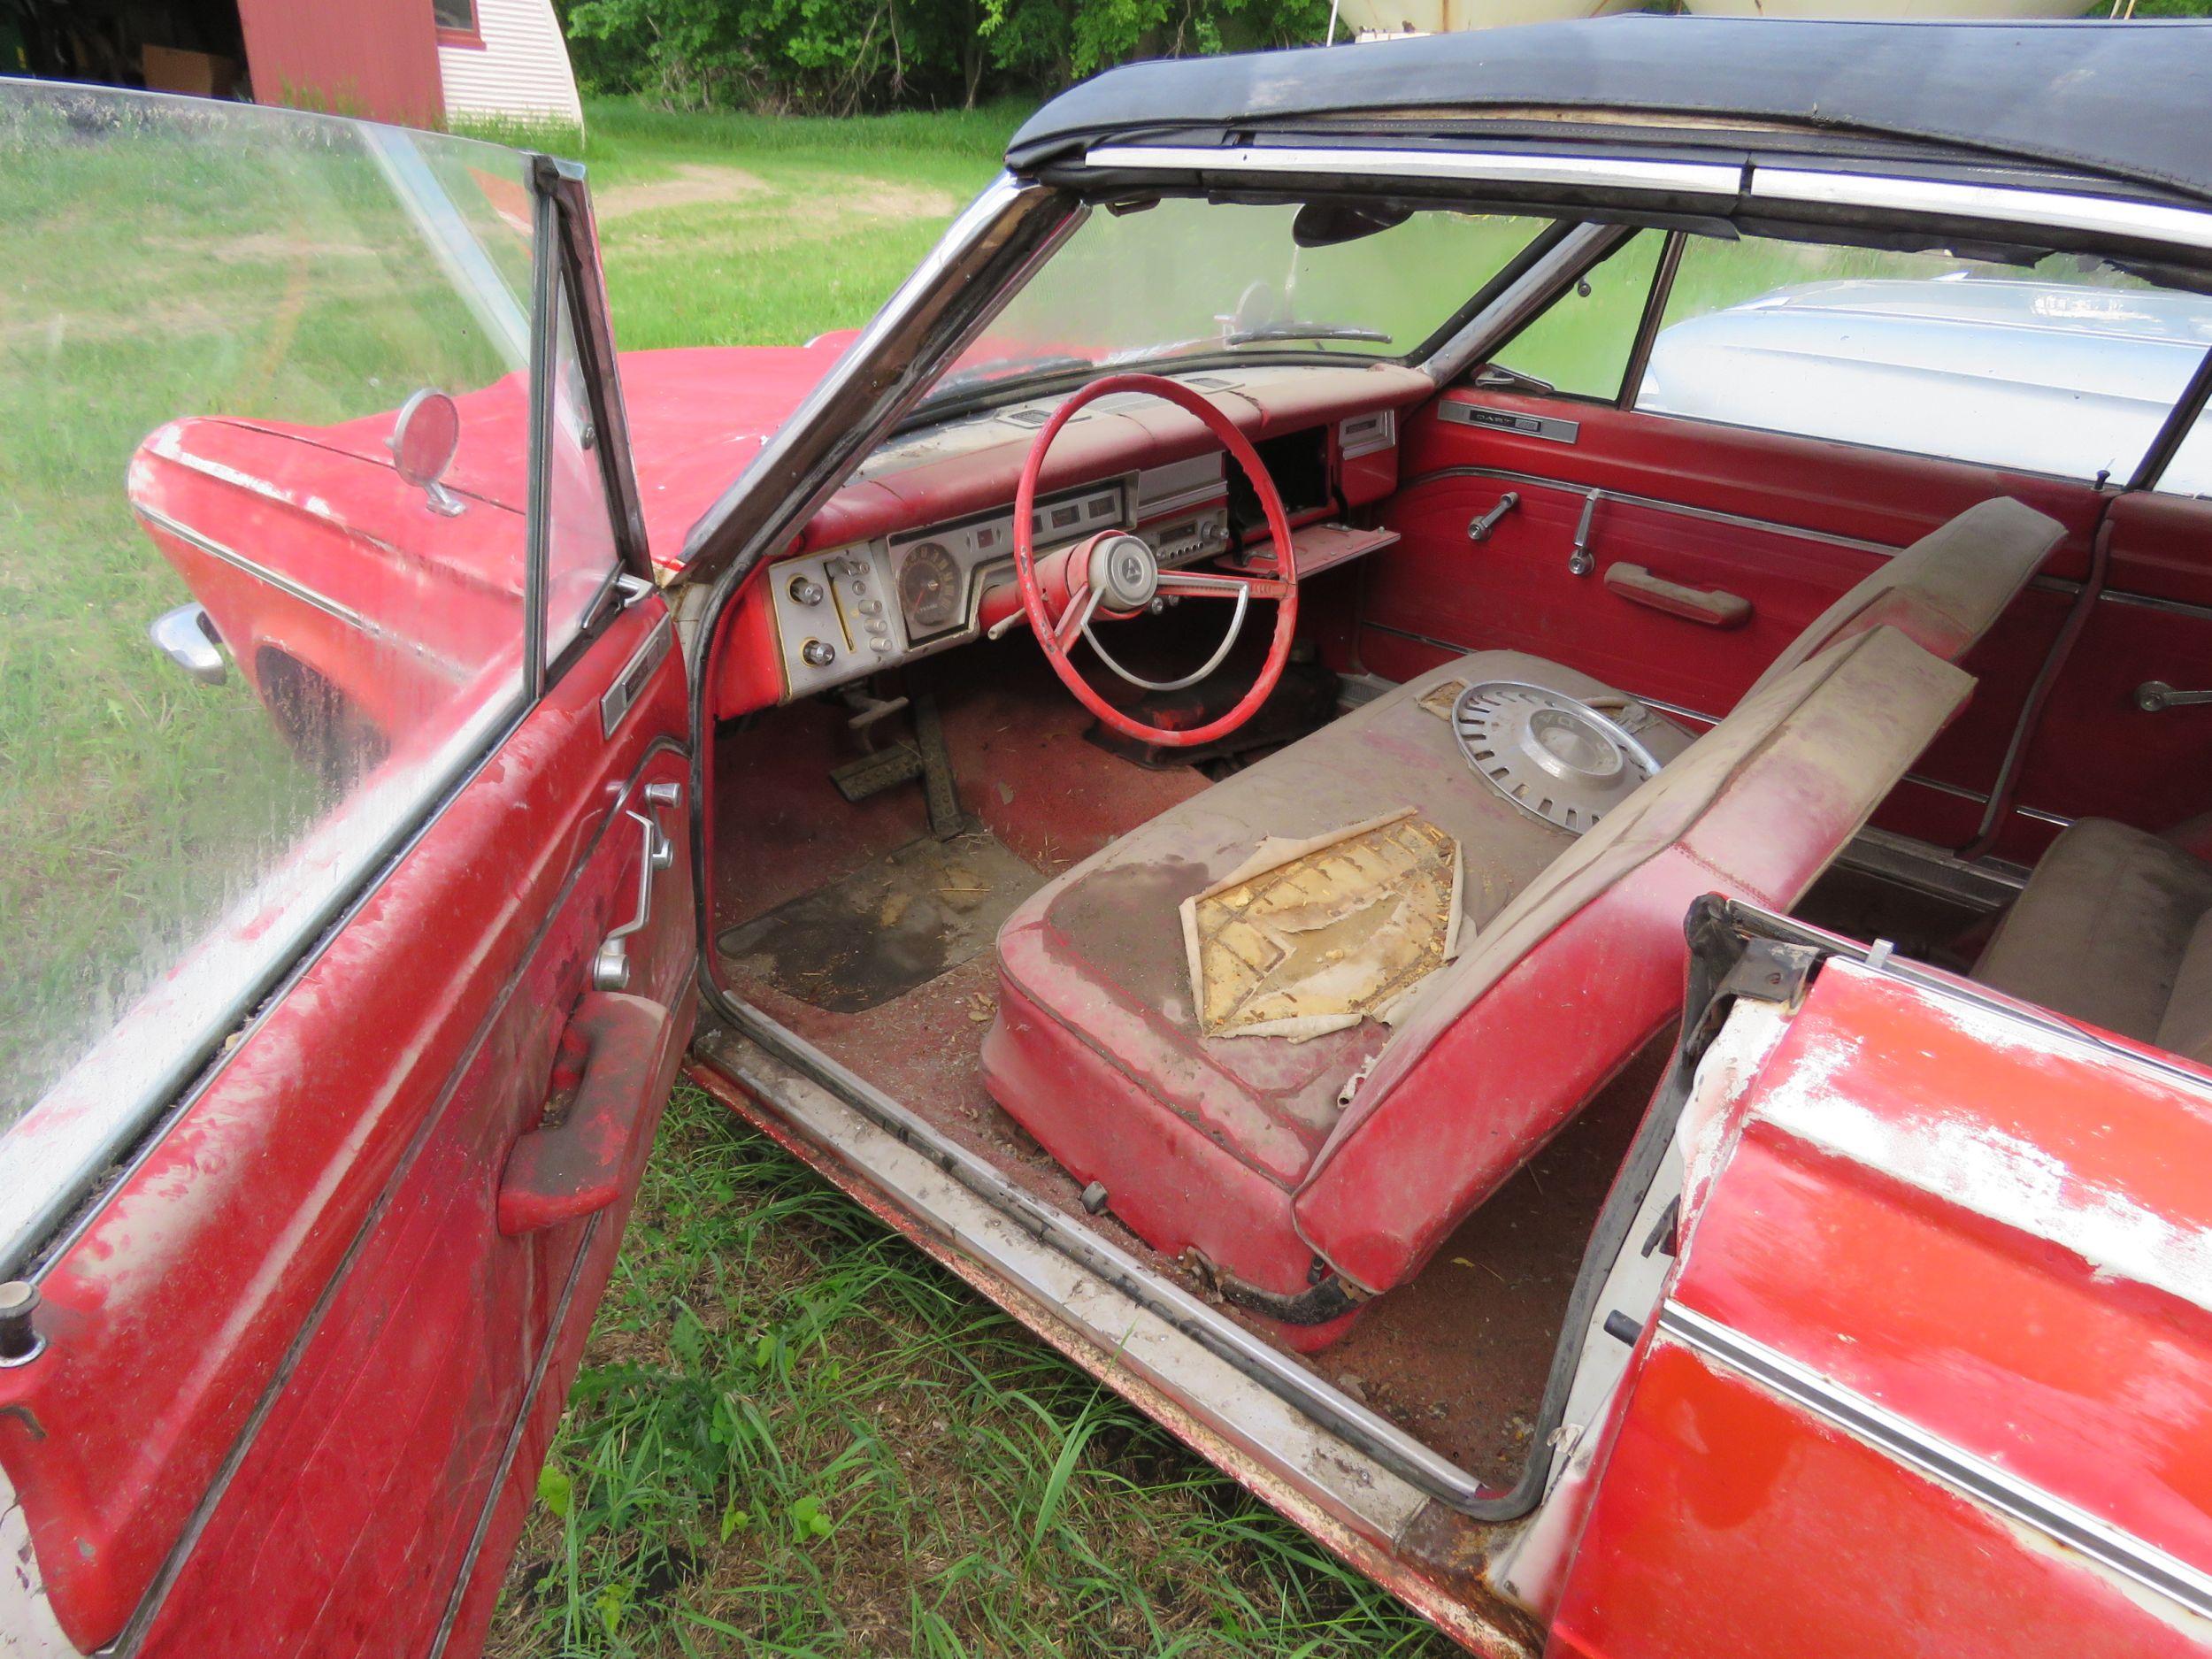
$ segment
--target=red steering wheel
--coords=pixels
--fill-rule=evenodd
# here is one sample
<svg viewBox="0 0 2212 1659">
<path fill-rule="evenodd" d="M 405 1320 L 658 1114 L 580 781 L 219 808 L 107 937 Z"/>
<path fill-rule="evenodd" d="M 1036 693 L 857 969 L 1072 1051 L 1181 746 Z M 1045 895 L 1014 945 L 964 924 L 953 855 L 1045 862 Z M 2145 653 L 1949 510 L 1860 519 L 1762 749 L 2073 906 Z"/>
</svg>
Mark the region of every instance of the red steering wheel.
<svg viewBox="0 0 2212 1659">
<path fill-rule="evenodd" d="M 1257 710 L 1278 684 L 1292 649 L 1297 611 L 1297 576 L 1286 517 L 1279 492 L 1253 447 L 1233 422 L 1202 395 L 1173 380 L 1150 374 L 1125 373 L 1092 380 L 1066 400 L 1034 439 L 1020 478 L 1014 510 L 1014 563 L 1024 610 L 1049 664 L 1074 696 L 1105 725 L 1128 737 L 1164 747 L 1197 747 L 1237 731 Z M 1065 589 L 1060 614 L 1053 616 L 1033 549 L 1033 518 L 1038 485 L 1049 448 L 1061 429 L 1082 409 L 1104 396 L 1128 392 L 1146 393 L 1178 406 L 1199 419 L 1241 467 L 1259 500 L 1276 549 L 1279 577 L 1261 577 L 1162 570 L 1149 544 L 1126 528 L 1100 532 L 1047 564 L 1053 588 Z M 1102 660 L 1124 680 L 1146 690 L 1178 690 L 1203 678 L 1222 662 L 1240 634 L 1248 604 L 1254 597 L 1278 601 L 1276 630 L 1267 659 L 1248 692 L 1228 712 L 1204 726 L 1178 730 L 1152 726 L 1114 708 L 1091 687 L 1068 657 L 1076 637 L 1087 637 Z M 1156 597 L 1232 599 L 1235 607 L 1225 639 L 1210 661 L 1194 674 L 1165 683 L 1145 680 L 1119 666 L 1089 632 L 1098 614 L 1118 619 L 1147 614 Z"/>
</svg>

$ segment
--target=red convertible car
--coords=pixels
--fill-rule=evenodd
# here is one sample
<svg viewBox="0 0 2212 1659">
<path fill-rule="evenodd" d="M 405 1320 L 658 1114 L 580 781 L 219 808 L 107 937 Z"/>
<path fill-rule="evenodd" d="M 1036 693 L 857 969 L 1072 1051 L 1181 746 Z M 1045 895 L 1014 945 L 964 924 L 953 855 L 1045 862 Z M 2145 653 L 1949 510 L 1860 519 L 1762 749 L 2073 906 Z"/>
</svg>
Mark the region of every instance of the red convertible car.
<svg viewBox="0 0 2212 1659">
<path fill-rule="evenodd" d="M 188 769 L 113 879 L 44 863 L 69 914 L 131 913 L 40 969 L 69 916 L 29 910 L 25 1038 L 0 1126 L 0 1653 L 461 1655 L 477 1648 L 678 1068 L 1474 1652 L 1597 1656 L 2186 1654 L 2212 1649 L 2212 517 L 2177 466 L 2212 394 L 2212 25 L 1807 25 L 1640 17 L 1113 71 L 1049 103 L 1011 141 L 1005 169 L 864 331 L 787 349 L 614 353 L 581 171 L 545 158 L 332 119 L 19 86 L 4 95 L 14 249 L 74 252 L 26 284 L 10 349 L 48 392 L 11 402 L 10 592 L 51 545 L 136 654 L 38 659 L 91 709 L 152 703 Z M 282 805 L 220 868 L 191 863 L 193 811 Z M 59 746 L 79 710 L 55 698 L 15 753 Z M 148 257 L 100 239 L 103 209 L 134 211 Z"/>
</svg>

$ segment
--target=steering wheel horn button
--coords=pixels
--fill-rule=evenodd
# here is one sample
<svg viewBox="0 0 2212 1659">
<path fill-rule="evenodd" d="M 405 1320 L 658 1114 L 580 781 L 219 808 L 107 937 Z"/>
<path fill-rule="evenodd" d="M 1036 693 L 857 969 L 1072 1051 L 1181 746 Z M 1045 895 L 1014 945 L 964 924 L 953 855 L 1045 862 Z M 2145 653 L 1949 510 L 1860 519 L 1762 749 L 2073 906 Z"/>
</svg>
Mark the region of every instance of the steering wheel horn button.
<svg viewBox="0 0 2212 1659">
<path fill-rule="evenodd" d="M 1148 608 L 1156 593 L 1160 574 L 1157 560 L 1149 544 L 1133 534 L 1119 531 L 1104 534 L 1093 541 L 1086 571 L 1089 586 L 1101 595 L 1102 607 L 1113 612 L 1134 612 Z"/>
</svg>

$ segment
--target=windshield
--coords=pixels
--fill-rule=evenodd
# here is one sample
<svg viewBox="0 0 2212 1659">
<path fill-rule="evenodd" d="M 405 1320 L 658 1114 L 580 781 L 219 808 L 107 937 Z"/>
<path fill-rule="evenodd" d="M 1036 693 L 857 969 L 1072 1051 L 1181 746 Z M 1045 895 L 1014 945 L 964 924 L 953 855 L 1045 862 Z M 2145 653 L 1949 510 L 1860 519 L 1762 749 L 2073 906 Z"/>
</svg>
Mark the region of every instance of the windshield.
<svg viewBox="0 0 2212 1659">
<path fill-rule="evenodd" d="M 1542 219 L 1433 210 L 1403 215 L 1379 210 L 1340 210 L 1334 223 L 1324 223 L 1317 207 L 1229 204 L 1172 197 L 1133 211 L 1094 211 L 937 383 L 931 402 L 1067 369 L 1136 364 L 1195 356 L 1279 355 L 1286 351 L 1362 358 L 1407 360 L 1549 222 Z M 1319 247 L 1297 245 L 1332 234 L 1344 238 Z"/>
</svg>

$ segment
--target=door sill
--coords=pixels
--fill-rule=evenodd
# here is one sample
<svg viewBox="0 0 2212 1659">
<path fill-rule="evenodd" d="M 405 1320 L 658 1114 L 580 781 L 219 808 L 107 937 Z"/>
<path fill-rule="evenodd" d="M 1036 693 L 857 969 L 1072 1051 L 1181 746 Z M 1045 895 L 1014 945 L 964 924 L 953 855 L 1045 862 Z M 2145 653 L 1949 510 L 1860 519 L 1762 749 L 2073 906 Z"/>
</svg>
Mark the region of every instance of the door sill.
<svg viewBox="0 0 2212 1659">
<path fill-rule="evenodd" d="M 783 1145 L 1024 1325 L 1360 1571 L 1389 1588 L 1469 1648 L 1499 1655 L 1533 1655 L 1542 1637 L 1527 1613 L 1503 1599 L 1485 1576 L 1525 1524 L 1478 1522 L 1461 1511 L 1501 1496 L 1206 1303 L 1058 1210 L 1019 1190 L 990 1165 L 756 1009 L 716 996 L 717 1010 L 703 1013 L 687 1070 L 703 1088 Z"/>
<path fill-rule="evenodd" d="M 1863 828 L 1840 854 L 1839 864 L 1985 913 L 1995 913 L 2017 898 L 2031 872 L 2026 867 L 1994 856 L 1966 861 L 1946 849 L 1902 834 L 1870 826 Z"/>
</svg>

